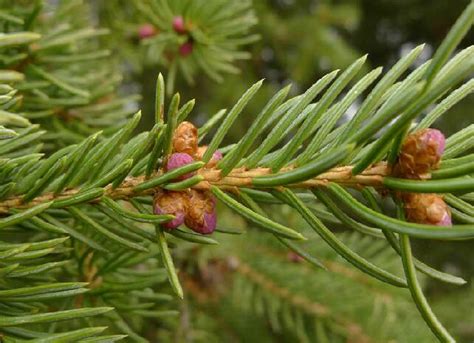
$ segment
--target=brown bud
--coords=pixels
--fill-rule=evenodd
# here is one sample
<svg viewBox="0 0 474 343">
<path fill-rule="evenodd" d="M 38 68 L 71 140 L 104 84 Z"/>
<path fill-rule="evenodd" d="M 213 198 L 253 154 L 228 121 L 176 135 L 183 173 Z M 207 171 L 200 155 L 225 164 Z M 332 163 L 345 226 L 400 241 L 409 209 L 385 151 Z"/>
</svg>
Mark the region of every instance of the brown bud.
<svg viewBox="0 0 474 343">
<path fill-rule="evenodd" d="M 207 168 L 212 168 L 216 166 L 219 161 L 223 158 L 223 154 L 220 151 L 216 150 L 213 154 L 212 158 L 209 161 L 205 166 Z M 198 147 L 198 148 L 195 156 L 197 160 L 202 160 L 203 157 L 208 147 L 205 145 Z"/>
<path fill-rule="evenodd" d="M 208 147 L 207 145 L 202 145 L 204 146 L 199 146 L 196 152 L 195 157 L 198 160 L 202 160 L 204 154 Z"/>
<path fill-rule="evenodd" d="M 183 224 L 185 215 L 188 205 L 188 198 L 186 193 L 170 191 L 161 191 L 155 194 L 154 201 L 154 214 L 170 214 L 175 216 L 175 219 L 161 225 L 166 229 L 171 230 L 176 228 Z"/>
<path fill-rule="evenodd" d="M 406 216 L 408 221 L 422 224 L 426 224 L 442 226 L 451 226 L 451 214 L 449 208 L 440 195 L 428 193 L 405 193 L 401 196 L 403 197 Z"/>
<path fill-rule="evenodd" d="M 407 136 L 400 151 L 399 158 L 394 170 L 395 175 L 406 178 L 416 179 L 423 178 L 423 174 L 427 174 L 430 170 L 438 168 L 442 153 L 444 152 L 445 142 L 444 136 L 439 130 L 431 129 L 422 129 Z"/>
<path fill-rule="evenodd" d="M 196 232 L 203 234 L 210 234 L 215 230 L 217 218 L 215 208 L 215 199 L 210 192 L 202 191 L 191 189 L 189 195 L 189 205 L 185 217 L 185 222 L 186 226 Z"/>
<path fill-rule="evenodd" d="M 192 156 L 196 154 L 198 147 L 198 131 L 196 127 L 190 122 L 184 121 L 178 125 L 174 133 L 172 141 L 173 147 L 174 152 L 186 153 Z"/>
</svg>

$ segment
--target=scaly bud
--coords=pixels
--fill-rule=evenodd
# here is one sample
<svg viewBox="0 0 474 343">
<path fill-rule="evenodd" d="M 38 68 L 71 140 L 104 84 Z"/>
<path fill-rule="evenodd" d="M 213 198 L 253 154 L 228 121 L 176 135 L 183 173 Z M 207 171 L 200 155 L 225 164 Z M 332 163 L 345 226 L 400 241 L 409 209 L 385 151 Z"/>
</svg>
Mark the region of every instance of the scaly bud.
<svg viewBox="0 0 474 343">
<path fill-rule="evenodd" d="M 427 128 L 408 135 L 402 147 L 397 164 L 395 167 L 395 174 L 402 177 L 415 179 L 419 178 L 423 178 L 423 174 L 427 174 L 430 170 L 438 168 L 440 160 L 445 148 L 445 137 L 439 130 Z"/>
<path fill-rule="evenodd" d="M 169 171 L 176 169 L 185 165 L 190 164 L 194 162 L 194 160 L 189 154 L 183 153 L 173 153 L 169 158 L 166 166 L 166 170 Z M 191 177 L 196 173 L 194 172 L 183 175 L 176 179 L 179 180 L 184 180 Z"/>
<path fill-rule="evenodd" d="M 186 226 L 197 233 L 206 234 L 211 234 L 215 230 L 217 222 L 217 217 L 215 207 L 215 198 L 210 194 L 212 193 L 190 189 L 189 205 L 185 217 L 185 222 Z"/>
<path fill-rule="evenodd" d="M 191 123 L 187 121 L 183 121 L 185 122 L 180 123 L 176 129 L 173 136 L 172 143 L 174 152 L 185 153 L 194 156 L 198 149 L 198 131 L 196 127 Z"/>
<path fill-rule="evenodd" d="M 442 226 L 451 226 L 452 223 L 450 210 L 440 195 L 428 193 L 406 193 L 401 196 L 404 201 L 405 212 L 408 220 L 409 221 L 422 224 L 428 224 Z"/>
<path fill-rule="evenodd" d="M 138 30 L 138 35 L 140 39 L 144 39 L 149 38 L 157 34 L 157 30 L 156 29 L 153 25 L 149 24 L 144 24 L 140 26 Z"/>
<path fill-rule="evenodd" d="M 166 229 L 171 230 L 176 228 L 183 224 L 188 203 L 188 199 L 186 194 L 181 192 L 167 191 L 161 191 L 156 194 L 154 198 L 154 213 L 160 215 L 167 214 L 174 215 L 175 219 L 161 225 Z"/>
<path fill-rule="evenodd" d="M 216 150 L 213 154 L 213 155 L 205 167 L 208 168 L 212 168 L 216 166 L 218 162 L 219 161 L 223 158 L 223 154 L 220 151 Z M 197 160 L 202 160 L 203 156 L 207 149 L 207 146 L 199 146 L 195 155 Z"/>
</svg>

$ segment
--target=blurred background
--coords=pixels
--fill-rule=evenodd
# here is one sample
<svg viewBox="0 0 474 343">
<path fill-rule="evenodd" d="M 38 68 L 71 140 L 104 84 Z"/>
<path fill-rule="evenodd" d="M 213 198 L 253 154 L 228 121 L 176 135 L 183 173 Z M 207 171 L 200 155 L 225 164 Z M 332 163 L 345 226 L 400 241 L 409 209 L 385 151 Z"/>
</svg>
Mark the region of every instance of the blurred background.
<svg viewBox="0 0 474 343">
<path fill-rule="evenodd" d="M 259 40 L 242 48 L 250 53 L 249 58 L 236 63 L 240 73 L 224 75 L 222 82 L 216 82 L 200 71 L 196 74 L 194 85 L 190 85 L 181 74 L 177 73 L 175 87 L 186 101 L 195 97 L 197 104 L 189 119 L 200 125 L 220 109 L 229 108 L 250 85 L 262 78 L 266 79 L 263 88 L 241 116 L 228 137 L 227 143 L 231 143 L 243 135 L 250 122 L 274 92 L 289 83 L 293 83 L 292 92 L 296 94 L 303 91 L 328 71 L 346 67 L 357 58 L 368 52 L 367 70 L 382 65 L 385 71 L 403 55 L 418 44 L 426 43 L 425 49 L 415 66 L 427 61 L 470 0 L 253 0 L 253 6 L 258 22 L 250 31 L 259 35 Z M 173 334 L 174 339 L 186 341 L 235 341 L 256 342 L 275 341 L 288 342 L 309 340 L 324 342 L 323 337 L 307 336 L 295 329 L 296 335 L 275 329 L 272 319 L 262 314 L 265 306 L 255 311 L 240 308 L 224 296 L 227 283 L 225 275 L 235 256 L 254 256 L 256 260 L 269 261 L 277 260 L 255 253 L 253 241 L 260 239 L 249 235 L 232 238 L 222 237 L 223 247 L 198 250 L 177 249 L 175 253 L 185 274 L 185 285 L 191 296 L 184 304 L 180 326 Z M 170 72 L 169 68 L 152 59 L 143 63 L 142 44 L 134 36 L 134 32 L 145 23 L 142 17 L 129 15 L 126 1 L 92 1 L 99 25 L 112 28 L 112 36 L 107 42 L 121 59 L 125 77 L 122 89 L 124 93 L 137 92 L 143 97 L 139 105 L 149 122 L 143 122 L 143 130 L 152 126 L 156 74 L 161 71 L 166 77 Z M 472 282 L 462 287 L 447 286 L 432 280 L 426 280 L 427 294 L 441 320 L 456 334 L 460 342 L 474 342 L 474 300 Z M 427 241 L 419 241 L 415 243 L 416 255 L 434 267 L 460 275 L 470 281 L 474 276 L 474 247 L 470 241 L 456 243 Z M 418 315 L 412 307 L 412 314 L 405 320 L 390 322 L 392 326 L 400 326 L 399 333 L 368 341 L 429 342 L 435 340 L 419 323 Z M 436 124 L 447 136 L 473 122 L 474 97 L 471 95 L 454 107 Z M 242 220 L 226 212 L 219 217 L 223 222 L 235 228 L 248 229 Z M 285 250 L 275 248 L 292 269 L 304 268 L 287 256 Z M 336 279 L 324 279 L 328 287 L 345 296 L 335 285 L 340 281 Z M 296 226 L 304 224 L 283 210 L 286 221 L 293 221 Z M 258 296 L 246 298 L 239 292 L 240 302 L 257 302 Z M 462 47 L 473 45 L 474 39 L 472 34 L 461 43 Z M 312 288 L 311 282 L 317 282 L 318 278 L 306 280 L 301 287 Z M 421 330 L 420 336 L 409 337 L 409 330 Z M 363 336 L 354 335 L 354 342 L 365 342 Z M 358 294 L 352 294 L 348 301 L 358 302 Z M 351 107 L 345 117 L 352 115 L 357 107 Z M 287 278 L 293 278 L 289 269 Z M 277 283 L 266 287 L 278 287 Z M 246 275 L 253 275 L 246 269 Z M 243 285 L 241 292 L 247 292 Z M 259 242 L 265 246 L 269 242 Z M 227 262 L 223 266 L 223 256 Z"/>
</svg>

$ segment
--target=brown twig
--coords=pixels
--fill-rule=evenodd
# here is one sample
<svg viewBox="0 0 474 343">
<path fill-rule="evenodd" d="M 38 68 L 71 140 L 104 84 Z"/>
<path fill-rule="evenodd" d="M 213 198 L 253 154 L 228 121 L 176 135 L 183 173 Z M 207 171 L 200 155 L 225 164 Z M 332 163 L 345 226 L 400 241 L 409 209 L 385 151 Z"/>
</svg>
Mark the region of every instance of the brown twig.
<svg viewBox="0 0 474 343">
<path fill-rule="evenodd" d="M 351 174 L 352 166 L 344 166 L 334 168 L 311 179 L 299 183 L 288 185 L 288 187 L 297 188 L 311 188 L 323 186 L 331 182 L 356 188 L 367 186 L 372 186 L 377 188 L 381 187 L 384 176 L 390 175 L 390 167 L 384 162 L 382 162 L 370 167 L 360 174 L 356 175 Z M 205 179 L 194 186 L 195 189 L 207 190 L 213 185 L 226 190 L 234 190 L 240 187 L 245 187 L 252 188 L 252 178 L 260 176 L 270 175 L 272 173 L 270 168 L 258 168 L 247 170 L 242 168 L 236 169 L 223 178 L 218 169 L 208 169 L 204 168 L 198 172 Z M 37 197 L 26 203 L 23 202 L 22 196 L 15 196 L 8 198 L 0 203 L 0 214 L 6 214 L 10 212 L 10 209 L 27 209 L 43 203 L 67 198 L 77 194 L 81 191 L 79 187 L 66 190 L 59 194 L 49 193 L 45 193 Z M 129 177 L 124 180 L 120 186 L 112 189 L 112 185 L 105 186 L 104 195 L 113 199 L 128 199 L 136 196 L 153 194 L 159 187 L 154 189 L 150 189 L 140 192 L 134 191 L 135 187 L 146 181 L 147 181 L 144 176 L 137 177 Z M 88 201 L 92 203 L 99 201 L 99 198 Z M 161 171 L 152 176 L 155 177 L 161 175 Z"/>
</svg>

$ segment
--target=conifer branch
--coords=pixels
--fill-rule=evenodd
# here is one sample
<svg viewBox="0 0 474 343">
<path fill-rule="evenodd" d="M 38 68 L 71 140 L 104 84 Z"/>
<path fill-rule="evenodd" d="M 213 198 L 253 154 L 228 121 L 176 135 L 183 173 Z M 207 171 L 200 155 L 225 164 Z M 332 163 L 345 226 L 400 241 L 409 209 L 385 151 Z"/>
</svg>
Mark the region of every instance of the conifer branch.
<svg viewBox="0 0 474 343">
<path fill-rule="evenodd" d="M 237 233 L 217 227 L 217 200 L 257 227 L 276 236 L 277 242 L 324 270 L 317 252 L 299 246 L 314 235 L 332 254 L 340 256 L 363 273 L 386 284 L 412 290 L 413 300 L 431 329 L 442 339 L 450 337 L 428 306 L 415 275 L 415 268 L 438 280 L 459 285 L 466 281 L 428 266 L 412 257 L 408 238 L 449 240 L 474 239 L 472 196 L 474 180 L 472 125 L 449 137 L 427 127 L 473 90 L 472 80 L 464 81 L 474 70 L 474 47 L 469 47 L 448 58 L 474 22 L 474 4 L 469 5 L 432 59 L 403 77 L 424 47 L 414 48 L 377 81 L 383 69 L 377 68 L 355 81 L 368 56 L 361 57 L 343 71 L 332 71 L 310 86 L 303 94 L 288 98 L 290 87 L 285 87 L 270 98 L 244 136 L 235 143 L 222 147 L 234 123 L 260 90 L 264 80 L 251 85 L 228 111 L 220 111 L 199 129 L 185 120 L 194 107 L 194 99 L 182 105 L 177 92 L 166 107 L 165 94 L 171 90 L 177 68 L 191 80 L 197 66 L 217 80 L 222 72 L 234 71 L 231 62 L 244 56 L 237 49 L 253 37 L 247 34 L 254 21 L 249 2 L 228 2 L 228 7 L 215 6 L 212 12 L 200 12 L 196 6 L 193 18 L 206 18 L 224 30 L 214 48 L 205 49 L 210 43 L 189 18 L 176 18 L 185 2 L 164 0 L 155 5 L 132 4 L 161 31 L 156 38 L 171 37 L 185 54 L 197 43 L 191 64 L 176 58 L 170 59 L 168 87 L 160 74 L 157 80 L 154 123 L 150 130 L 134 135 L 142 115 L 129 109 L 136 97 L 117 98 L 114 91 L 120 79 L 106 59 L 107 51 L 96 51 L 97 38 L 107 32 L 91 28 L 82 20 L 64 24 L 72 14 L 88 12 L 79 0 L 57 4 L 61 16 L 41 17 L 40 0 L 24 11 L 14 4 L 6 16 L 5 34 L 0 35 L 0 200 L 0 299 L 7 304 L 0 319 L 0 331 L 9 337 L 77 340 L 102 333 L 103 327 L 80 328 L 71 323 L 82 317 L 107 316 L 117 329 L 140 341 L 140 318 L 174 316 L 177 312 L 157 305 L 167 281 L 178 298 L 184 297 L 178 274 L 180 260 L 172 255 L 174 243 L 217 244 L 216 240 L 204 236 L 214 232 Z M 338 325 L 357 329 L 348 333 L 369 339 L 362 328 L 315 301 L 292 293 L 288 289 L 259 274 L 247 261 L 237 266 L 237 270 L 271 297 L 277 298 L 296 309 L 296 331 L 304 333 L 301 311 L 314 316 L 328 316 Z M 332 223 L 360 232 L 354 238 L 359 243 L 363 234 L 379 244 L 405 267 L 406 279 L 398 275 L 402 273 L 372 256 L 367 256 L 332 230 Z M 408 220 L 393 217 L 382 210 L 383 200 L 371 190 L 391 196 L 392 204 L 403 203 Z M 16 328 L 23 324 L 50 323 L 65 320 L 64 332 L 52 333 Z M 374 88 L 365 96 L 354 118 L 337 127 L 338 120 L 371 84 Z M 267 203 L 285 205 L 284 209 L 306 226 L 296 225 L 276 211 L 268 212 L 259 205 Z M 83 61 L 101 61 L 105 67 L 97 75 Z M 208 146 L 198 145 L 215 128 Z M 242 27 L 235 18 L 247 19 Z M 428 112 L 419 125 L 414 122 Z M 192 231 L 178 229 L 183 224 Z M 55 300 L 55 308 L 46 303 Z"/>
<path fill-rule="evenodd" d="M 351 170 L 353 166 L 344 166 L 336 167 L 305 181 L 289 185 L 289 187 L 300 188 L 312 188 L 325 186 L 332 182 L 356 188 L 367 186 L 378 188 L 382 185 L 384 176 L 390 175 L 388 164 L 382 162 L 357 175 L 352 175 Z M 203 180 L 190 188 L 201 190 L 209 190 L 211 186 L 216 186 L 222 189 L 232 191 L 242 187 L 249 188 L 254 187 L 252 182 L 255 177 L 271 175 L 272 171 L 268 168 L 258 168 L 247 170 L 241 168 L 232 170 L 227 176 L 222 177 L 219 169 L 203 169 L 199 170 L 198 175 L 202 176 Z M 159 186 L 141 191 L 134 190 L 147 182 L 166 174 L 163 172 L 154 173 L 149 179 L 144 176 L 132 177 L 127 177 L 119 186 L 115 187 L 111 184 L 106 185 L 99 196 L 86 200 L 90 203 L 95 203 L 99 202 L 101 197 L 108 197 L 113 199 L 128 200 L 138 196 L 149 195 L 165 188 Z M 52 192 L 43 194 L 26 202 L 23 200 L 23 196 L 19 196 L 8 198 L 0 202 L 0 214 L 5 214 L 9 213 L 10 209 L 27 209 L 44 203 L 53 202 L 53 207 L 60 208 L 60 206 L 54 206 L 54 202 L 57 202 L 75 197 L 83 192 L 80 187 L 79 188 L 68 189 L 58 194 Z M 294 168 L 284 168 L 283 171 L 289 171 Z"/>
<path fill-rule="evenodd" d="M 339 315 L 332 313 L 328 307 L 298 295 L 293 294 L 290 290 L 282 287 L 276 284 L 270 279 L 266 277 L 243 262 L 238 260 L 234 262 L 236 266 L 235 271 L 247 278 L 253 283 L 267 292 L 296 308 L 299 309 L 308 314 L 320 318 L 330 318 L 343 327 L 346 332 L 346 336 L 368 343 L 373 341 L 364 333 L 362 328 L 356 323 L 350 321 Z"/>
</svg>

